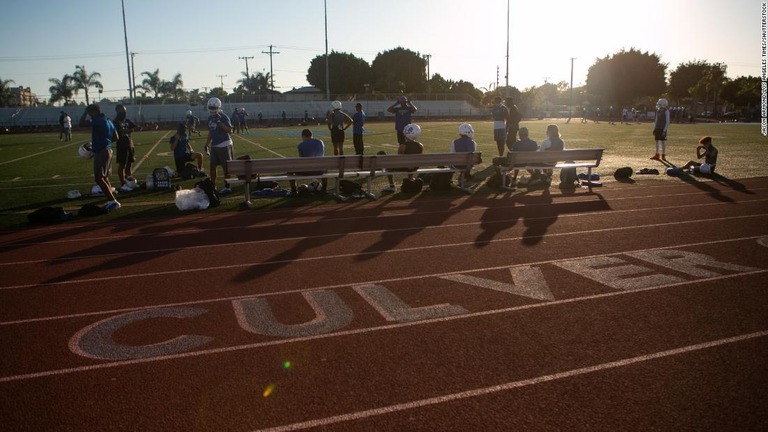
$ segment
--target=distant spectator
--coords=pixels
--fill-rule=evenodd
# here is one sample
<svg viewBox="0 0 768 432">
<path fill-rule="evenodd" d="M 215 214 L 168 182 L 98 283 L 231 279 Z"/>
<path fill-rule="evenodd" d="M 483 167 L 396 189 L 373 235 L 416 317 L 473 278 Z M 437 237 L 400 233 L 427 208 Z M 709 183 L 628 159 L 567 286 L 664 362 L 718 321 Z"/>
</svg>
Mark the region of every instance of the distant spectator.
<svg viewBox="0 0 768 432">
<path fill-rule="evenodd" d="M 113 122 L 115 126 L 118 136 L 116 158 L 118 165 L 118 175 L 121 186 L 118 190 L 121 192 L 129 192 L 134 189 L 127 182 L 133 183 L 132 170 L 132 166 L 135 161 L 135 147 L 132 138 L 132 132 L 139 127 L 127 117 L 127 111 L 124 105 L 118 104 L 115 108 L 116 112 L 116 116 Z"/>
<path fill-rule="evenodd" d="M 70 116 L 65 112 L 64 115 L 63 124 L 63 128 L 64 140 L 68 142 L 72 140 L 72 120 Z"/>
<path fill-rule="evenodd" d="M 394 104 L 387 108 L 388 112 L 395 114 L 395 126 L 398 144 L 403 145 L 406 141 L 403 131 L 406 126 L 412 123 L 412 116 L 417 110 L 416 106 L 411 103 L 406 96 L 400 95 Z"/>
<path fill-rule="evenodd" d="M 198 137 L 202 134 L 197 129 L 199 122 L 199 118 L 193 115 L 192 111 L 188 110 L 186 115 L 185 122 L 188 135 L 189 134 L 197 133 Z"/>
<path fill-rule="evenodd" d="M 353 143 L 356 155 L 364 155 L 364 128 L 366 117 L 366 115 L 362 108 L 362 104 L 357 102 L 355 106 L 356 112 L 352 115 L 353 123 Z"/>
</svg>

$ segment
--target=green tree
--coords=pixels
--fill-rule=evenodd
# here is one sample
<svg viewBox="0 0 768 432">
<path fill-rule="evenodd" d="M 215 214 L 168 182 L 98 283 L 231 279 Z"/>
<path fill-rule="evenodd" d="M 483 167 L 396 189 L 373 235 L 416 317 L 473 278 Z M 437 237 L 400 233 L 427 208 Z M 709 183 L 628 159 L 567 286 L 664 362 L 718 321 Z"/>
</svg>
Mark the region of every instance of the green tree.
<svg viewBox="0 0 768 432">
<path fill-rule="evenodd" d="M 86 71 L 85 66 L 77 65 L 74 73 L 71 77 L 71 80 L 74 86 L 74 91 L 77 95 L 81 89 L 85 94 L 85 99 L 86 105 L 90 104 L 89 95 L 89 88 L 94 87 L 100 90 L 103 90 L 103 84 L 97 79 L 101 78 L 101 74 L 97 72 L 89 73 Z"/>
<path fill-rule="evenodd" d="M 734 105 L 735 107 L 749 109 L 759 106 L 760 100 L 760 95 L 761 81 L 759 77 L 747 76 L 742 76 L 726 83 L 723 87 L 720 95 L 723 100 Z"/>
<path fill-rule="evenodd" d="M 705 68 L 700 79 L 692 89 L 692 93 L 696 94 L 701 99 L 702 95 L 705 102 L 705 111 L 711 101 L 714 103 L 713 112 L 717 112 L 717 105 L 720 92 L 727 81 L 726 72 L 727 68 L 724 64 L 716 63 Z"/>
<path fill-rule="evenodd" d="M 379 91 L 388 92 L 403 92 L 414 93 L 425 92 L 427 88 L 426 67 L 426 60 L 418 53 L 401 47 L 378 54 L 371 64 L 371 71 L 374 88 Z"/>
<path fill-rule="evenodd" d="M 11 93 L 11 89 L 9 84 L 14 83 L 15 85 L 15 81 L 10 79 L 4 80 L 0 77 L 0 106 L 6 106 Z"/>
<path fill-rule="evenodd" d="M 140 74 L 145 77 L 140 86 L 142 90 L 146 92 L 150 92 L 154 94 L 154 99 L 158 101 L 161 90 L 162 81 L 159 75 L 159 69 L 157 69 L 153 72 L 145 71 Z"/>
<path fill-rule="evenodd" d="M 613 55 L 598 60 L 589 69 L 587 77 L 587 87 L 590 94 L 597 96 L 605 103 L 620 106 L 627 106 L 633 104 L 639 98 L 659 95 L 665 92 L 666 85 L 665 76 L 667 65 L 661 62 L 659 55 L 640 52 L 633 48 L 628 51 L 623 50 Z"/>
<path fill-rule="evenodd" d="M 49 82 L 53 84 L 49 89 L 51 96 L 50 100 L 51 104 L 56 104 L 54 103 L 64 100 L 64 105 L 68 105 L 74 94 L 75 88 L 71 76 L 65 74 L 62 79 L 50 78 Z"/>
<path fill-rule="evenodd" d="M 243 77 L 237 81 L 242 89 L 244 94 L 254 94 L 258 92 L 258 87 L 256 78 L 252 73 L 249 77 L 245 71 L 242 71 L 241 73 Z"/>
<path fill-rule="evenodd" d="M 163 95 L 164 99 L 169 100 L 178 101 L 180 102 L 185 101 L 185 97 L 186 95 L 183 88 L 183 84 L 182 75 L 178 72 L 171 81 L 161 81 L 159 91 Z"/>
<path fill-rule="evenodd" d="M 328 56 L 328 65 L 330 80 L 330 89 L 335 94 L 353 94 L 365 90 L 365 84 L 370 84 L 370 73 L 371 69 L 369 65 L 366 61 L 351 54 L 332 51 Z M 324 54 L 314 58 L 311 62 L 306 76 L 307 82 L 325 92 L 326 90 L 326 68 L 325 63 L 326 57 Z"/>
<path fill-rule="evenodd" d="M 670 72 L 668 92 L 670 97 L 680 100 L 690 99 L 693 95 L 693 90 L 698 84 L 705 72 L 710 66 L 708 62 L 699 60 L 695 60 L 687 63 L 680 64 L 675 70 Z"/>
</svg>

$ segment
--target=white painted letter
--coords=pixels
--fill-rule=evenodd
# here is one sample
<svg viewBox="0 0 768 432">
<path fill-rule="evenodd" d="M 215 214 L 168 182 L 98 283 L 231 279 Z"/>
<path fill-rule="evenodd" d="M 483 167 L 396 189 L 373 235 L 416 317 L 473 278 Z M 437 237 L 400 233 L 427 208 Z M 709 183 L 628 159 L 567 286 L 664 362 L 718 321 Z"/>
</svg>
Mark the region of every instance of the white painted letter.
<svg viewBox="0 0 768 432">
<path fill-rule="evenodd" d="M 370 284 L 371 285 L 361 285 L 353 288 L 388 321 L 395 321 L 401 323 L 418 321 L 450 316 L 460 315 L 468 313 L 466 309 L 460 306 L 445 304 L 434 305 L 416 308 L 412 308 L 393 293 L 382 286 Z"/>
<path fill-rule="evenodd" d="M 625 261 L 614 257 L 598 257 L 572 260 L 556 263 L 555 265 L 616 289 L 625 290 L 630 290 L 663 285 L 685 281 L 684 279 L 669 275 L 657 274 L 651 269 L 629 264 Z M 647 275 L 630 277 L 629 276 L 645 273 Z"/>
<path fill-rule="evenodd" d="M 706 255 L 693 252 L 674 250 L 653 250 L 649 251 L 637 252 L 626 254 L 638 259 L 697 277 L 706 278 L 720 276 L 720 274 L 713 271 L 706 270 L 700 267 L 717 268 L 737 272 L 746 272 L 755 271 L 761 269 L 741 266 L 733 264 L 720 262 Z"/>
<path fill-rule="evenodd" d="M 538 300 L 548 300 L 550 301 L 555 299 L 549 288 L 547 283 L 540 269 L 536 267 L 526 266 L 519 266 L 510 268 L 512 283 L 507 283 L 471 276 L 458 274 L 443 276 L 441 278 L 447 280 L 453 281 L 506 293 L 532 298 Z"/>
<path fill-rule="evenodd" d="M 129 346 L 117 344 L 112 340 L 112 335 L 121 328 L 138 321 L 156 318 L 192 318 L 207 312 L 207 310 L 198 308 L 161 308 L 136 311 L 109 318 L 93 324 L 81 330 L 70 339 L 69 345 L 71 352 L 85 357 L 106 360 L 125 360 L 157 357 L 190 351 L 211 341 L 214 338 L 198 335 L 183 335 L 167 341 L 154 344 L 138 346 Z"/>
</svg>

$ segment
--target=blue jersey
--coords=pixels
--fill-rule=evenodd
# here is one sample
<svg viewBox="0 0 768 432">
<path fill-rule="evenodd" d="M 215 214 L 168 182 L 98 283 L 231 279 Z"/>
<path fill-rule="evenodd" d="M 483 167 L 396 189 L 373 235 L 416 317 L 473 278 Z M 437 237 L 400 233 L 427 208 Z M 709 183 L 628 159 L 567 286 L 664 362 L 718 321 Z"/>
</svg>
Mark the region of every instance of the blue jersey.
<svg viewBox="0 0 768 432">
<path fill-rule="evenodd" d="M 359 111 L 354 113 L 352 117 L 353 121 L 353 134 L 363 134 L 365 121 L 366 117 L 365 113 L 363 111 Z"/>
<path fill-rule="evenodd" d="M 187 154 L 189 153 L 187 148 L 190 141 L 189 135 L 185 134 L 177 138 L 177 144 L 174 150 L 174 159 L 185 159 Z"/>
<path fill-rule="evenodd" d="M 297 148 L 300 157 L 320 157 L 324 156 L 324 145 L 323 141 L 315 138 L 311 138 L 298 144 Z"/>
<path fill-rule="evenodd" d="M 212 139 L 211 144 L 215 147 L 220 146 L 232 145 L 231 137 L 230 134 L 222 130 L 217 126 L 221 124 L 227 125 L 231 130 L 232 126 L 232 123 L 229 117 L 221 111 L 217 116 L 209 116 L 208 121 L 208 125 L 209 133 Z"/>
<path fill-rule="evenodd" d="M 477 146 L 475 141 L 469 137 L 464 135 L 457 139 L 453 141 L 451 149 L 452 152 L 476 152 Z"/>
<path fill-rule="evenodd" d="M 95 153 L 105 149 L 111 149 L 112 142 L 115 132 L 115 127 L 111 120 L 108 119 L 103 115 L 90 120 L 89 123 L 92 128 L 92 137 L 91 141 L 92 145 L 92 151 Z"/>
<path fill-rule="evenodd" d="M 412 122 L 411 114 L 412 114 L 410 106 L 400 106 L 394 108 L 395 113 L 395 130 L 402 132 L 405 127 Z"/>
</svg>

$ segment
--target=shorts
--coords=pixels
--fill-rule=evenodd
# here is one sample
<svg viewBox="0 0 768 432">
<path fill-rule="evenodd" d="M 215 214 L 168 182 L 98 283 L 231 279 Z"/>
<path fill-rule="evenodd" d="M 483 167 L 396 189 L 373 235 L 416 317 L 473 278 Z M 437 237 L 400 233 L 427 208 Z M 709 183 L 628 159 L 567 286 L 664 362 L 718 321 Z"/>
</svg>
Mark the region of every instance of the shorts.
<svg viewBox="0 0 768 432">
<path fill-rule="evenodd" d="M 331 129 L 331 139 L 332 143 L 336 144 L 337 143 L 343 143 L 345 140 L 345 131 L 343 130 L 335 129 Z"/>
<path fill-rule="evenodd" d="M 666 132 L 662 129 L 654 129 L 653 133 L 655 141 L 666 141 L 667 137 L 666 136 Z"/>
<path fill-rule="evenodd" d="M 93 154 L 93 173 L 96 180 L 109 177 L 111 169 L 112 150 L 108 148 Z"/>
<path fill-rule="evenodd" d="M 195 161 L 195 160 L 191 153 L 186 154 L 180 158 L 174 158 L 175 162 L 176 168 L 177 173 L 180 173 L 182 169 L 183 169 L 187 162 L 191 162 Z"/>
<path fill-rule="evenodd" d="M 216 165 L 220 165 L 226 168 L 226 161 L 233 160 L 233 149 L 231 145 L 223 147 L 210 147 L 210 163 L 212 166 Z"/>
<path fill-rule="evenodd" d="M 506 130 L 504 129 L 494 129 L 494 141 L 503 143 L 506 141 Z"/>
<path fill-rule="evenodd" d="M 398 144 L 404 144 L 406 141 L 405 135 L 404 135 L 403 131 L 399 130 L 397 130 L 397 138 Z"/>
<path fill-rule="evenodd" d="M 131 165 L 135 160 L 135 149 L 131 140 L 129 139 L 125 141 L 118 139 L 116 154 L 116 159 L 118 164 L 123 165 Z"/>
</svg>

